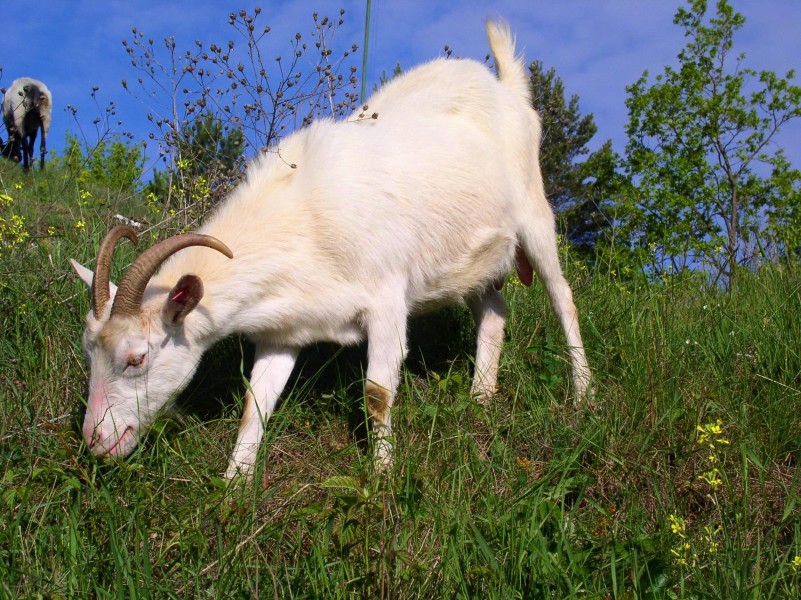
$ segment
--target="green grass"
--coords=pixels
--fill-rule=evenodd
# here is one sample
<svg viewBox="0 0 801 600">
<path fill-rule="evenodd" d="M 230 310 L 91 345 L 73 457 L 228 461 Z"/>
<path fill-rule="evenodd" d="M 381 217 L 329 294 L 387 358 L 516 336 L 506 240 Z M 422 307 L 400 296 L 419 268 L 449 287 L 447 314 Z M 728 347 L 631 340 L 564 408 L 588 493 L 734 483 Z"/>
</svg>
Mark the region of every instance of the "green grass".
<svg viewBox="0 0 801 600">
<path fill-rule="evenodd" d="M 732 294 L 706 288 L 691 276 L 656 284 L 626 285 L 568 264 L 595 379 L 594 406 L 573 407 L 562 336 L 540 289 L 509 286 L 510 316 L 498 395 L 487 410 L 469 398 L 473 327 L 465 310 L 455 309 L 414 321 L 409 358 L 394 415 L 397 461 L 386 478 L 372 473 L 360 394 L 365 351 L 322 346 L 308 350 L 267 430 L 261 469 L 253 485 L 228 487 L 220 478 L 235 437 L 250 349 L 236 338 L 215 349 L 174 413 L 161 418 L 132 456 L 122 461 L 97 461 L 86 453 L 76 427 L 88 377 L 79 345 L 89 295 L 68 267 L 71 256 L 91 266 L 98 243 L 116 211 L 147 218 L 134 196 L 93 190 L 90 199 L 58 167 L 28 173 L 1 161 L 0 192 L 13 198 L 0 215 L 23 214 L 29 238 L 0 250 L 0 597 L 552 598 L 801 598 L 801 529 L 801 355 L 801 278 L 797 270 L 770 269 L 740 277 Z M 117 279 L 133 252 L 124 244 L 112 275 Z M 710 448 L 697 428 L 721 423 Z"/>
</svg>

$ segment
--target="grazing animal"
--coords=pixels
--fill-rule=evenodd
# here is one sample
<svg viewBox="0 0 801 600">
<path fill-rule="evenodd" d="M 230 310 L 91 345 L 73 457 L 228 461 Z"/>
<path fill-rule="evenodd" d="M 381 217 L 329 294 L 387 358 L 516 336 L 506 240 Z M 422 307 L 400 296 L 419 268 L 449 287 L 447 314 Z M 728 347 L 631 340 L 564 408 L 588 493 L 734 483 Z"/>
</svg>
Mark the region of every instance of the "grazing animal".
<svg viewBox="0 0 801 600">
<path fill-rule="evenodd" d="M 477 322 L 478 337 L 472 393 L 484 402 L 495 392 L 507 308 L 498 285 L 514 266 L 523 282 L 530 285 L 533 271 L 538 273 L 567 337 L 576 395 L 585 396 L 590 378 L 572 294 L 559 266 L 553 213 L 546 199 L 538 161 L 540 128 L 522 58 L 516 58 L 514 39 L 505 23 L 487 23 L 487 33 L 500 78 L 476 61 L 438 59 L 405 73 L 384 86 L 368 102 L 373 118 L 355 114 L 343 122 L 319 121 L 285 138 L 278 153 L 267 153 L 250 164 L 245 181 L 235 189 L 197 233 L 174 236 L 148 249 L 129 267 L 118 288 L 109 284 L 109 267 L 114 246 L 124 236 L 136 243 L 136 232 L 123 226 L 111 229 L 99 248 L 95 273 L 73 261 L 77 274 L 93 291 L 92 311 L 87 316 L 83 344 L 91 372 L 83 435 L 93 454 L 124 456 L 131 452 L 159 409 L 189 382 L 203 353 L 214 343 L 234 333 L 247 334 L 257 348 L 238 436 L 226 476 L 251 473 L 266 423 L 291 373 L 301 347 L 324 340 L 351 345 L 367 339 L 368 357 L 364 394 L 374 435 L 374 457 L 379 468 L 391 464 L 391 411 L 407 346 L 408 316 L 455 302 L 467 302 Z"/>
<path fill-rule="evenodd" d="M 4 123 L 10 138 L 2 151 L 3 156 L 22 163 L 24 168 L 28 169 L 33 159 L 33 150 L 38 132 L 41 130 L 40 147 L 40 168 L 44 169 L 44 162 L 46 151 L 46 137 L 51 123 L 52 105 L 52 96 L 45 84 L 37 80 L 25 77 L 16 79 L 5 93 L 2 106 Z"/>
</svg>

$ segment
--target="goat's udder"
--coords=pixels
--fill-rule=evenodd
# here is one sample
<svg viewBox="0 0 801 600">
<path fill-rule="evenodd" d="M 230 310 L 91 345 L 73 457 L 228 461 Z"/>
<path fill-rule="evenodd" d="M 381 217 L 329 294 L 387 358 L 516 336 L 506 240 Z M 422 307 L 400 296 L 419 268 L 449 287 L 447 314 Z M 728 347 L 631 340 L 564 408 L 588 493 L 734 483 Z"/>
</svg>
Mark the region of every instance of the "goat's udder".
<svg viewBox="0 0 801 600">
<path fill-rule="evenodd" d="M 516 252 L 516 271 L 521 282 L 527 287 L 531 286 L 533 281 L 533 269 L 521 247 L 517 245 Z M 496 290 L 500 291 L 504 284 L 506 278 L 497 278 L 493 284 Z"/>
<path fill-rule="evenodd" d="M 533 269 L 521 247 L 517 245 L 516 252 L 516 268 L 518 276 L 522 283 L 527 287 L 532 286 L 533 276 Z"/>
</svg>

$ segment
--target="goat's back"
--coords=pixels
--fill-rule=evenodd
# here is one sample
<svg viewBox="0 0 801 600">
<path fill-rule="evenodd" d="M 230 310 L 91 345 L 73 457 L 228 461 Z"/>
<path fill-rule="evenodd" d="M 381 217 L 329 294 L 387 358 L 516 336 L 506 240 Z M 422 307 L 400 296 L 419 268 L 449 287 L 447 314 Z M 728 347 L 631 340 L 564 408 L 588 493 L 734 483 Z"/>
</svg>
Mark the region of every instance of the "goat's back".
<svg viewBox="0 0 801 600">
<path fill-rule="evenodd" d="M 423 307 L 462 298 L 508 272 L 513 259 L 520 220 L 525 218 L 528 186 L 537 159 L 538 119 L 524 100 L 498 81 L 486 67 L 474 61 L 437 59 L 398 77 L 367 101 L 369 108 L 362 118 L 359 111 L 344 122 L 319 121 L 285 138 L 277 152 L 264 155 L 249 165 L 247 178 L 201 230 L 226 241 L 236 258 L 228 268 L 256 269 L 266 278 L 276 275 L 270 266 L 278 261 L 276 248 L 284 258 L 294 256 L 298 273 L 312 272 L 320 281 L 372 282 L 376 286 L 387 280 L 404 281 L 410 304 Z M 201 254 L 189 249 L 174 258 L 182 264 Z"/>
</svg>

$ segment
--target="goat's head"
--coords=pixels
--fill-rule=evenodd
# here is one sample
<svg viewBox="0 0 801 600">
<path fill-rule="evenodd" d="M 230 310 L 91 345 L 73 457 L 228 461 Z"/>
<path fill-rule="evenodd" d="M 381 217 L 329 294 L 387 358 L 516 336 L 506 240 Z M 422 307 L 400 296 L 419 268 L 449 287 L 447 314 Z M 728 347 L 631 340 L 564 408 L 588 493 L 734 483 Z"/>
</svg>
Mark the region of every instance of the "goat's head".
<svg viewBox="0 0 801 600">
<path fill-rule="evenodd" d="M 43 96 L 42 92 L 38 85 L 32 84 L 27 84 L 20 89 L 18 93 L 21 98 L 22 105 L 28 110 L 31 110 L 39 107 Z"/>
<path fill-rule="evenodd" d="M 141 254 L 129 268 L 117 288 L 109 280 L 111 258 L 117 242 L 124 236 L 137 244 L 137 234 L 129 227 L 114 227 L 101 242 L 94 273 L 75 261 L 71 261 L 78 275 L 92 291 L 92 309 L 87 316 L 83 340 L 84 353 L 90 369 L 89 389 L 83 428 L 83 435 L 91 452 L 97 455 L 127 456 L 135 447 L 141 434 L 151 423 L 162 406 L 186 385 L 193 374 L 203 350 L 186 335 L 184 320 L 199 303 L 203 295 L 203 284 L 198 276 L 190 274 L 182 276 L 171 290 L 150 290 L 147 295 L 156 297 L 143 304 L 145 290 L 151 277 L 167 257 L 188 246 L 207 246 L 232 258 L 231 250 L 216 238 L 198 234 L 179 235 L 160 242 Z"/>
</svg>

